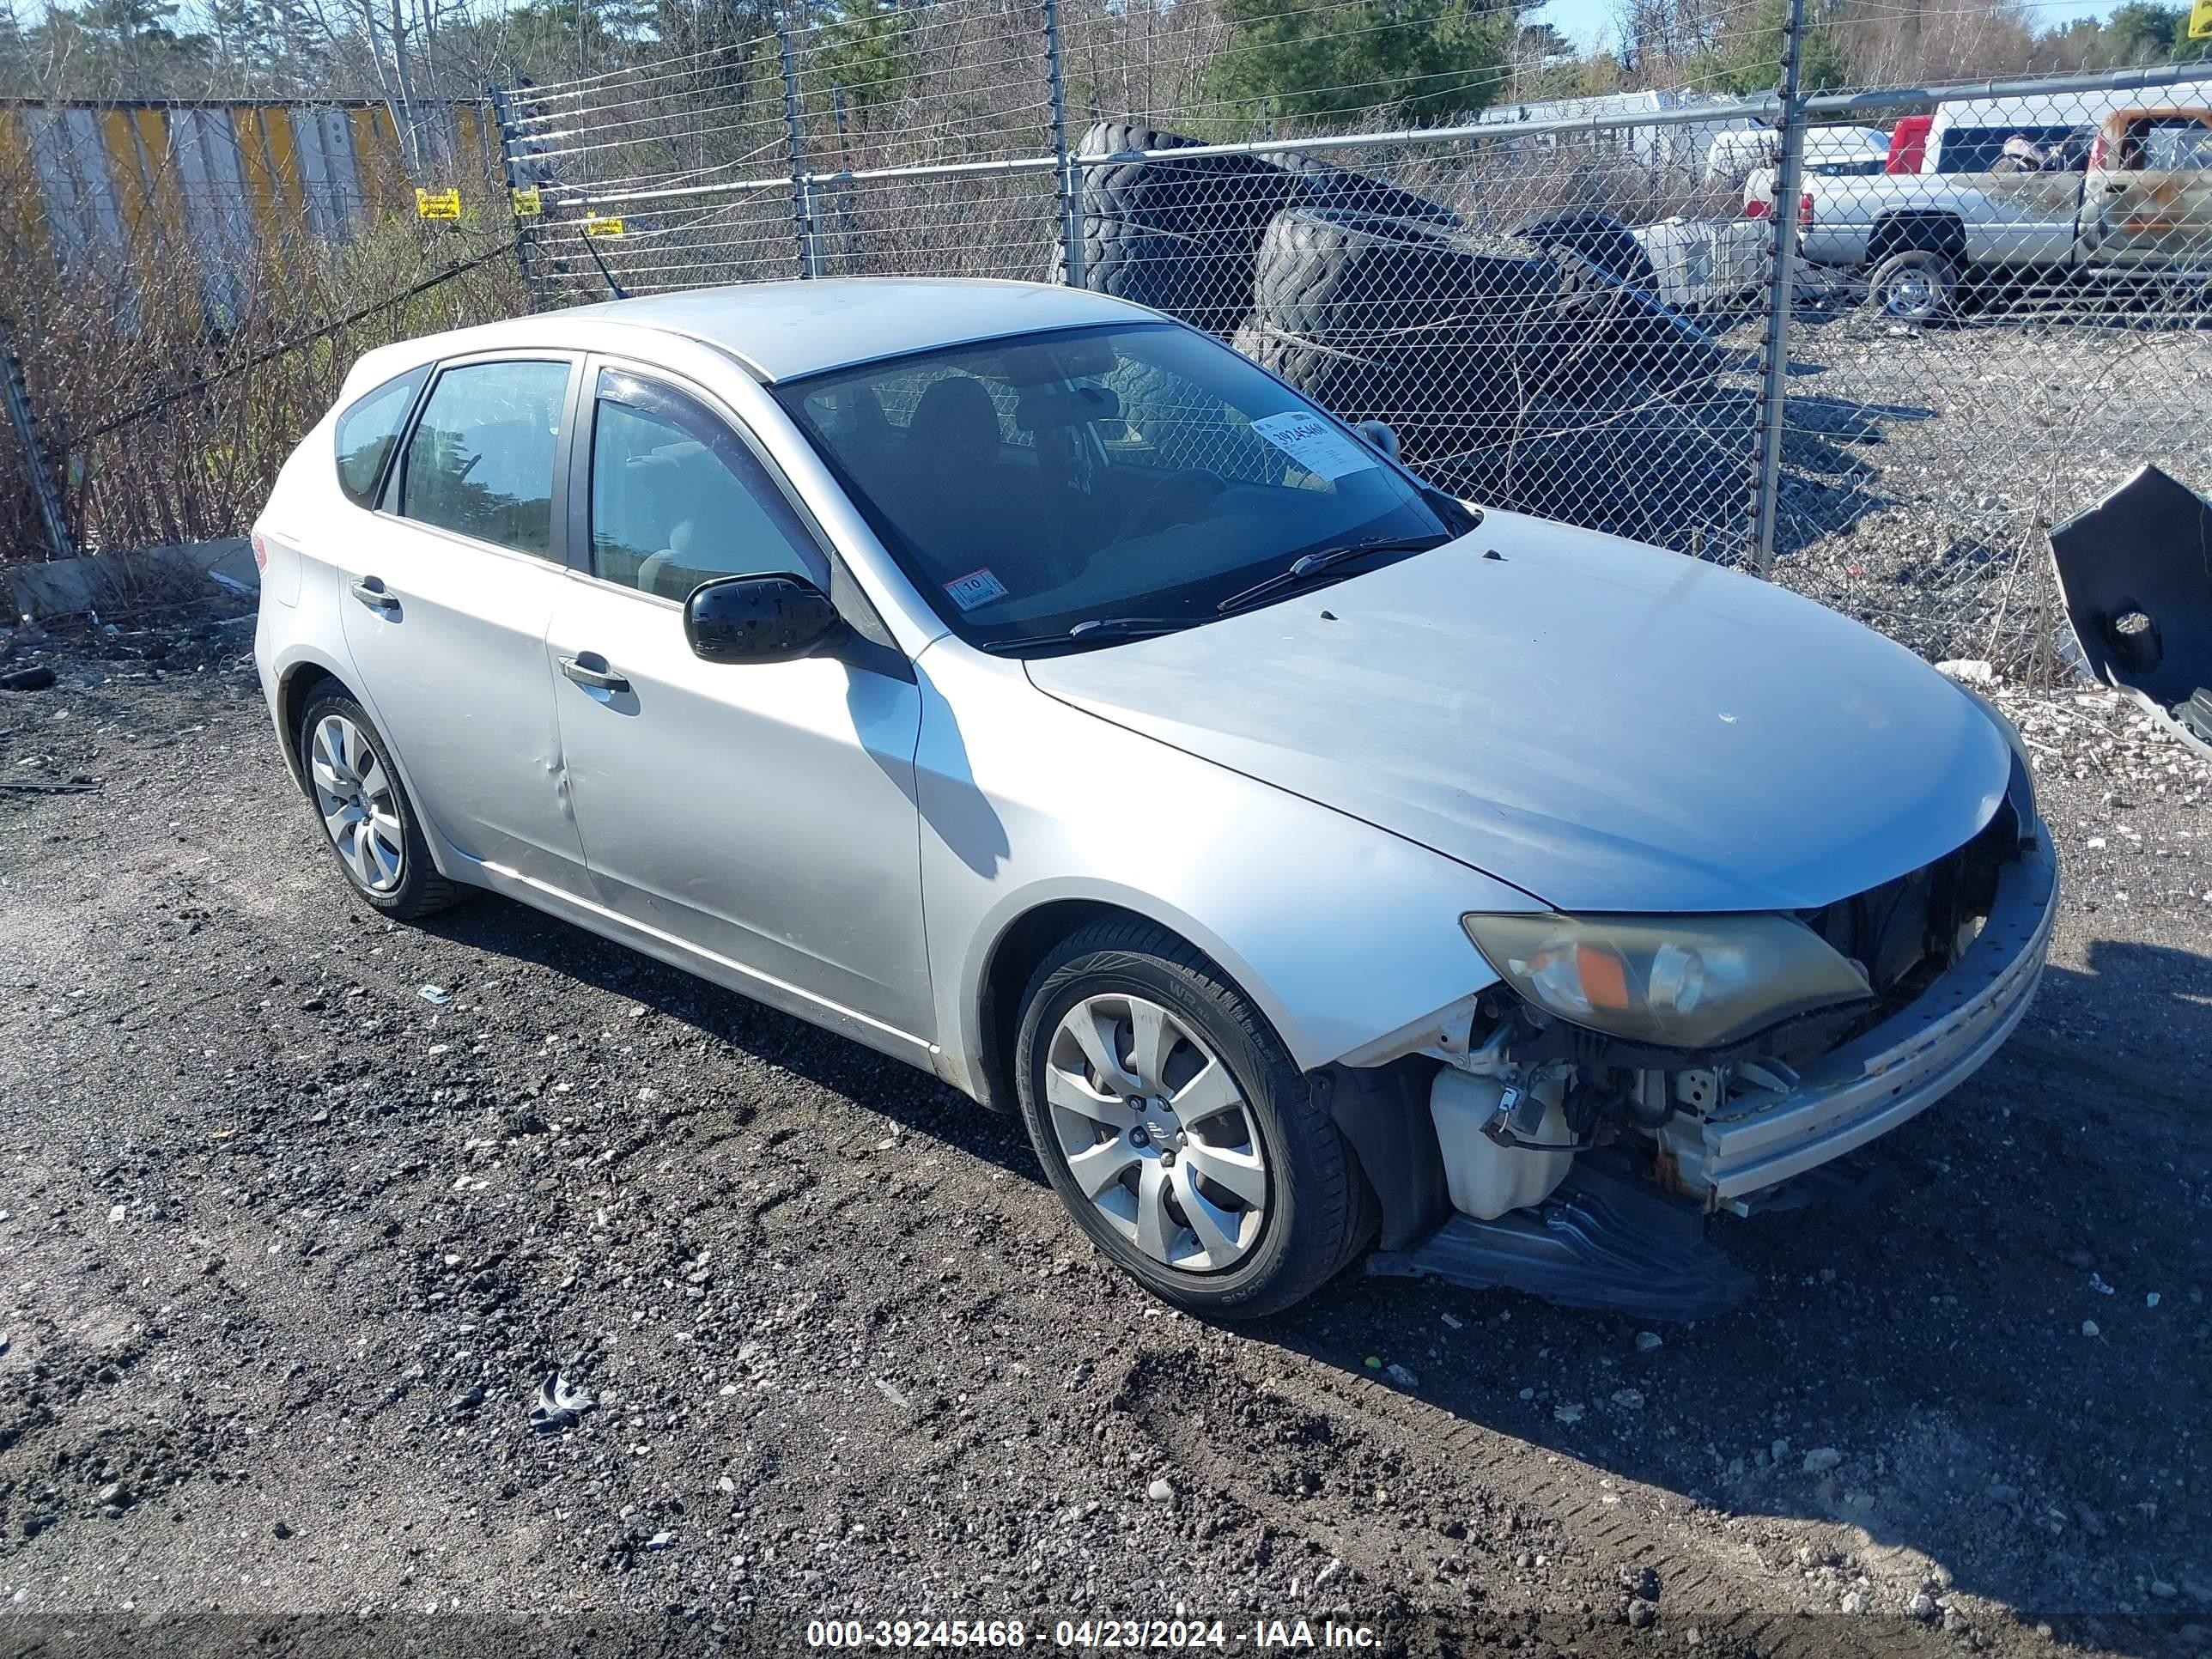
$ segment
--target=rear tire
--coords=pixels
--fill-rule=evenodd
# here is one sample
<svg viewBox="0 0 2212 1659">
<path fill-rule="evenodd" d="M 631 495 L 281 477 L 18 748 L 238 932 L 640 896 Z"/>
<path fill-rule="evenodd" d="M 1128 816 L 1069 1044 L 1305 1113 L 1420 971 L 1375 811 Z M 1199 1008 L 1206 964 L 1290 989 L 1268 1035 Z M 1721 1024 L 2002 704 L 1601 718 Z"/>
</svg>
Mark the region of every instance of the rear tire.
<svg viewBox="0 0 2212 1659">
<path fill-rule="evenodd" d="M 1041 963 L 1024 997 L 1015 1061 L 1022 1111 L 1034 1146 L 1053 1186 L 1097 1248 L 1157 1295 L 1198 1314 L 1253 1318 L 1291 1306 L 1328 1280 L 1358 1254 L 1374 1225 L 1362 1175 L 1348 1146 L 1268 1023 L 1213 964 L 1184 942 L 1151 923 L 1127 919 L 1098 922 L 1073 934 Z"/>
<path fill-rule="evenodd" d="M 296 738 L 308 798 L 322 823 L 325 842 L 357 896 L 380 912 L 399 921 L 413 921 L 451 906 L 467 890 L 438 872 L 386 742 L 361 704 L 342 692 L 330 690 L 314 696 L 303 714 Z"/>
<path fill-rule="evenodd" d="M 1869 276 L 1869 305 L 1891 321 L 1925 325 L 1945 321 L 1953 314 L 1960 279 L 1957 267 L 1943 254 L 1930 249 L 1913 248 L 1896 252 L 1881 262 Z"/>
</svg>

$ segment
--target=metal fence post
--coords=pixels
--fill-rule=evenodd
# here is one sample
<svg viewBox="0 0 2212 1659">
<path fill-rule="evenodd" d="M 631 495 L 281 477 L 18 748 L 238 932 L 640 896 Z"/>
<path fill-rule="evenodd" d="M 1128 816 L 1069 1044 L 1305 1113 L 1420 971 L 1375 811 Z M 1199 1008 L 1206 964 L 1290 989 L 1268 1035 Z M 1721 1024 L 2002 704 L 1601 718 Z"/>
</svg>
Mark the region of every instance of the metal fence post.
<svg viewBox="0 0 2212 1659">
<path fill-rule="evenodd" d="M 1056 162 L 1055 177 L 1061 220 L 1064 280 L 1066 285 L 1078 288 L 1086 287 L 1083 238 L 1082 176 L 1067 147 L 1065 93 L 1057 0 L 1042 0 L 1046 49 L 1051 133 Z"/>
<path fill-rule="evenodd" d="M 799 88 L 789 21 L 785 9 L 778 5 L 774 15 L 783 88 L 793 210 L 799 276 L 811 279 L 820 274 L 813 209 L 813 185 L 805 165 Z"/>
<path fill-rule="evenodd" d="M 51 558 L 61 560 L 75 557 L 75 549 L 66 525 L 63 507 L 8 323 L 0 318 L 0 394 L 20 450 L 25 478 L 36 503 L 49 546 Z"/>
<path fill-rule="evenodd" d="M 837 249 L 842 270 L 851 275 L 857 268 L 854 254 L 855 239 L 852 212 L 853 189 L 849 179 L 852 166 L 847 103 L 843 85 L 832 83 L 832 104 L 838 144 L 837 165 L 840 179 L 830 192 L 834 206 Z"/>
<path fill-rule="evenodd" d="M 1754 503 L 1755 536 L 1753 568 L 1760 577 L 1770 577 L 1775 560 L 1794 269 L 1798 245 L 1805 123 L 1800 76 L 1805 0 L 1788 0 L 1782 45 L 1779 94 L 1782 144 L 1775 187 L 1774 229 L 1761 382 L 1757 409 L 1759 420 Z"/>
<path fill-rule="evenodd" d="M 529 308 L 533 313 L 544 308 L 544 300 L 540 276 L 536 230 L 514 213 L 514 194 L 525 183 L 515 144 L 506 90 L 495 87 L 489 92 L 497 130 L 501 176 L 509 192 L 508 207 L 516 226 L 515 250 L 519 270 L 525 283 Z"/>
</svg>

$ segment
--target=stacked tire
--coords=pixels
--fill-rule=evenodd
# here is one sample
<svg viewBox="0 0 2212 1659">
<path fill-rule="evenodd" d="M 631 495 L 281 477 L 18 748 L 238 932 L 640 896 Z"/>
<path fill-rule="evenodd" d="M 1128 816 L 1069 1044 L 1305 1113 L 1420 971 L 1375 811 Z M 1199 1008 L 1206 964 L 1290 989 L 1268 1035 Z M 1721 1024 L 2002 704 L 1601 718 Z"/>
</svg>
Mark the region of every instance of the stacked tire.
<svg viewBox="0 0 2212 1659">
<path fill-rule="evenodd" d="M 1084 286 L 1170 313 L 1224 338 L 1234 333 L 1251 310 L 1258 251 L 1276 214 L 1296 206 L 1340 207 L 1448 228 L 1459 222 L 1447 209 L 1386 183 L 1304 156 L 1287 155 L 1279 163 L 1249 155 L 1212 155 L 1183 161 L 1140 152 L 1194 149 L 1203 141 L 1127 123 L 1099 121 L 1085 132 L 1077 149 L 1079 157 L 1133 157 L 1080 167 Z M 1065 248 L 1055 261 L 1055 277 L 1065 270 Z"/>
<path fill-rule="evenodd" d="M 1560 300 L 1546 327 L 1546 344 L 1579 355 L 1601 382 L 1594 390 L 1607 391 L 1624 378 L 1632 378 L 1656 394 L 1678 396 L 1709 389 L 1725 364 L 1725 356 L 1716 342 L 1698 325 L 1668 308 L 1644 289 L 1622 280 L 1587 257 L 1562 248 L 1550 256 L 1560 276 Z"/>
<path fill-rule="evenodd" d="M 1218 336 L 1342 418 L 1385 420 L 1398 432 L 1405 460 L 1436 484 L 1465 495 L 1686 548 L 1699 526 L 1726 520 L 1741 503 L 1741 459 L 1695 418 L 1727 359 L 1710 335 L 1659 301 L 1650 261 L 1629 228 L 1601 213 L 1569 213 L 1524 227 L 1517 256 L 1477 249 L 1449 210 L 1399 187 L 1304 156 L 1176 155 L 1200 141 L 1125 123 L 1098 123 L 1083 137 L 1081 155 L 1103 160 L 1082 169 L 1085 285 L 1173 314 Z"/>
<path fill-rule="evenodd" d="M 1397 429 L 1408 462 L 1431 470 L 1441 483 L 1458 453 L 1482 442 L 1489 427 L 1528 400 L 1529 376 L 1540 368 L 1530 359 L 1528 319 L 1546 316 L 1556 302 L 1556 275 L 1544 262 L 1479 254 L 1431 223 L 1341 210 L 1300 208 L 1279 214 L 1267 229 L 1260 254 L 1251 320 L 1237 338 L 1238 348 L 1323 405 L 1349 420 L 1382 419 Z"/>
</svg>

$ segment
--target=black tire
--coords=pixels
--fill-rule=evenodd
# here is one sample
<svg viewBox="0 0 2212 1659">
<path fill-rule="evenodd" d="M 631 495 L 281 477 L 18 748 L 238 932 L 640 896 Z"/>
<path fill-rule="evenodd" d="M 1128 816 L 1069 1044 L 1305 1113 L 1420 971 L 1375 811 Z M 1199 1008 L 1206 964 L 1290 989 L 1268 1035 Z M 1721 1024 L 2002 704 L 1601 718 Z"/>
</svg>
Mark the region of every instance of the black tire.
<svg viewBox="0 0 2212 1659">
<path fill-rule="evenodd" d="M 1268 1023 L 1216 966 L 1187 944 L 1153 924 L 1125 918 L 1093 923 L 1061 943 L 1039 966 L 1024 996 L 1015 1058 L 1024 1121 L 1047 1176 L 1077 1223 L 1102 1252 L 1154 1293 L 1194 1312 L 1225 1318 L 1257 1317 L 1287 1308 L 1310 1294 L 1349 1264 L 1371 1234 L 1375 1212 L 1353 1154 Z M 1043 1072 L 1051 1036 L 1069 1009 L 1087 996 L 1139 995 L 1164 1007 L 1201 1036 L 1236 1079 L 1251 1116 L 1269 1176 L 1266 1223 L 1246 1255 L 1218 1273 L 1185 1273 L 1155 1261 L 1107 1224 L 1071 1174 L 1043 1100 Z"/>
<path fill-rule="evenodd" d="M 360 732 L 388 780 L 402 834 L 402 867 L 398 885 L 380 892 L 365 884 L 341 854 L 318 816 L 317 830 L 356 896 L 380 912 L 398 921 L 415 921 L 449 907 L 468 894 L 469 890 L 444 878 L 437 870 L 387 743 L 365 709 L 350 696 L 331 689 L 315 695 L 303 713 L 295 738 L 311 810 L 316 804 L 311 741 L 319 723 L 334 714 L 349 722 Z"/>
<path fill-rule="evenodd" d="M 1869 278 L 1869 304 L 1879 313 L 1893 321 L 1930 325 L 1948 319 L 1954 310 L 1960 279 L 1957 265 L 1945 254 L 1929 248 L 1904 248 L 1887 256 L 1876 265 Z"/>
<path fill-rule="evenodd" d="M 1285 169 L 1297 176 L 1305 186 L 1299 200 L 1303 205 L 1340 209 L 1378 216 L 1425 223 L 1442 228 L 1459 228 L 1463 222 L 1456 213 L 1428 198 L 1370 176 L 1297 153 L 1286 153 L 1275 158 Z"/>
<path fill-rule="evenodd" d="M 1182 161 L 1158 157 L 1080 168 L 1085 287 L 1164 311 L 1226 339 L 1251 309 L 1255 261 L 1269 222 L 1280 210 L 1297 204 L 1352 207 L 1452 226 L 1457 216 L 1434 203 L 1371 178 L 1297 155 L 1269 159 L 1233 155 Z M 1101 122 L 1086 131 L 1078 147 L 1079 155 L 1093 156 L 1194 148 L 1202 141 L 1126 122 Z M 1065 277 L 1065 248 L 1054 261 L 1055 276 Z"/>
<path fill-rule="evenodd" d="M 1254 313 L 1266 326 L 1344 349 L 1425 346 L 1496 347 L 1516 340 L 1521 318 L 1557 286 L 1543 261 L 1481 254 L 1433 224 L 1335 209 L 1298 207 L 1277 215 L 1268 226 L 1259 256 Z M 1440 334 L 1439 340 L 1414 340 L 1420 332 Z"/>
<path fill-rule="evenodd" d="M 1580 210 L 1540 219 L 1518 231 L 1518 237 L 1550 258 L 1564 251 L 1579 255 L 1620 283 L 1656 297 L 1660 289 L 1657 275 L 1644 248 L 1625 222 L 1599 211 Z"/>
<path fill-rule="evenodd" d="M 1249 308 L 1253 258 L 1268 219 L 1300 193 L 1300 180 L 1279 167 L 1253 156 L 1224 156 L 1182 162 L 1158 158 L 1082 167 L 1080 175 L 1085 287 L 1159 309 L 1219 336 L 1232 332 Z M 1125 122 L 1101 121 L 1086 131 L 1077 149 L 1081 156 L 1108 156 L 1128 151 L 1190 149 L 1201 141 Z"/>
<path fill-rule="evenodd" d="M 1574 370 L 1557 367 L 1552 382 L 1558 396 L 1577 396 L 1576 374 L 1600 376 L 1605 393 L 1631 376 L 1652 392 L 1680 398 L 1708 392 L 1727 362 L 1725 354 L 1706 330 L 1665 305 L 1646 289 L 1625 282 L 1586 257 L 1562 247 L 1552 255 L 1559 274 L 1559 301 L 1543 333 L 1547 346 L 1572 351 L 1600 347 L 1594 358 Z"/>
<path fill-rule="evenodd" d="M 1270 225 L 1261 252 L 1252 323 L 1238 339 L 1240 349 L 1346 420 L 1382 419 L 1397 430 L 1406 464 L 1442 483 L 1453 457 L 1469 447 L 1475 434 L 1510 422 L 1542 368 L 1528 353 L 1530 318 L 1546 316 L 1557 302 L 1557 276 L 1545 261 L 1483 254 L 1435 225 L 1332 210 L 1298 208 L 1279 214 Z"/>
</svg>

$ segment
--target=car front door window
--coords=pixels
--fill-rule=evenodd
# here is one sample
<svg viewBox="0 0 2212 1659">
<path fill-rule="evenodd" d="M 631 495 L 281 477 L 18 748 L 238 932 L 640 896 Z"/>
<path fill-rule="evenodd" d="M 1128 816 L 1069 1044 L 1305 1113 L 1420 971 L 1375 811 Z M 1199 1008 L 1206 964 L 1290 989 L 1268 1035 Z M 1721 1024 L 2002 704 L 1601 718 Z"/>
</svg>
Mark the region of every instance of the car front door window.
<svg viewBox="0 0 2212 1659">
<path fill-rule="evenodd" d="M 679 602 L 703 582 L 730 575 L 792 574 L 828 587 L 828 564 L 814 539 L 748 443 L 696 399 L 669 386 L 623 371 L 606 368 L 600 374 L 593 427 L 591 482 L 591 536 L 594 573 L 604 580 Z"/>
</svg>

